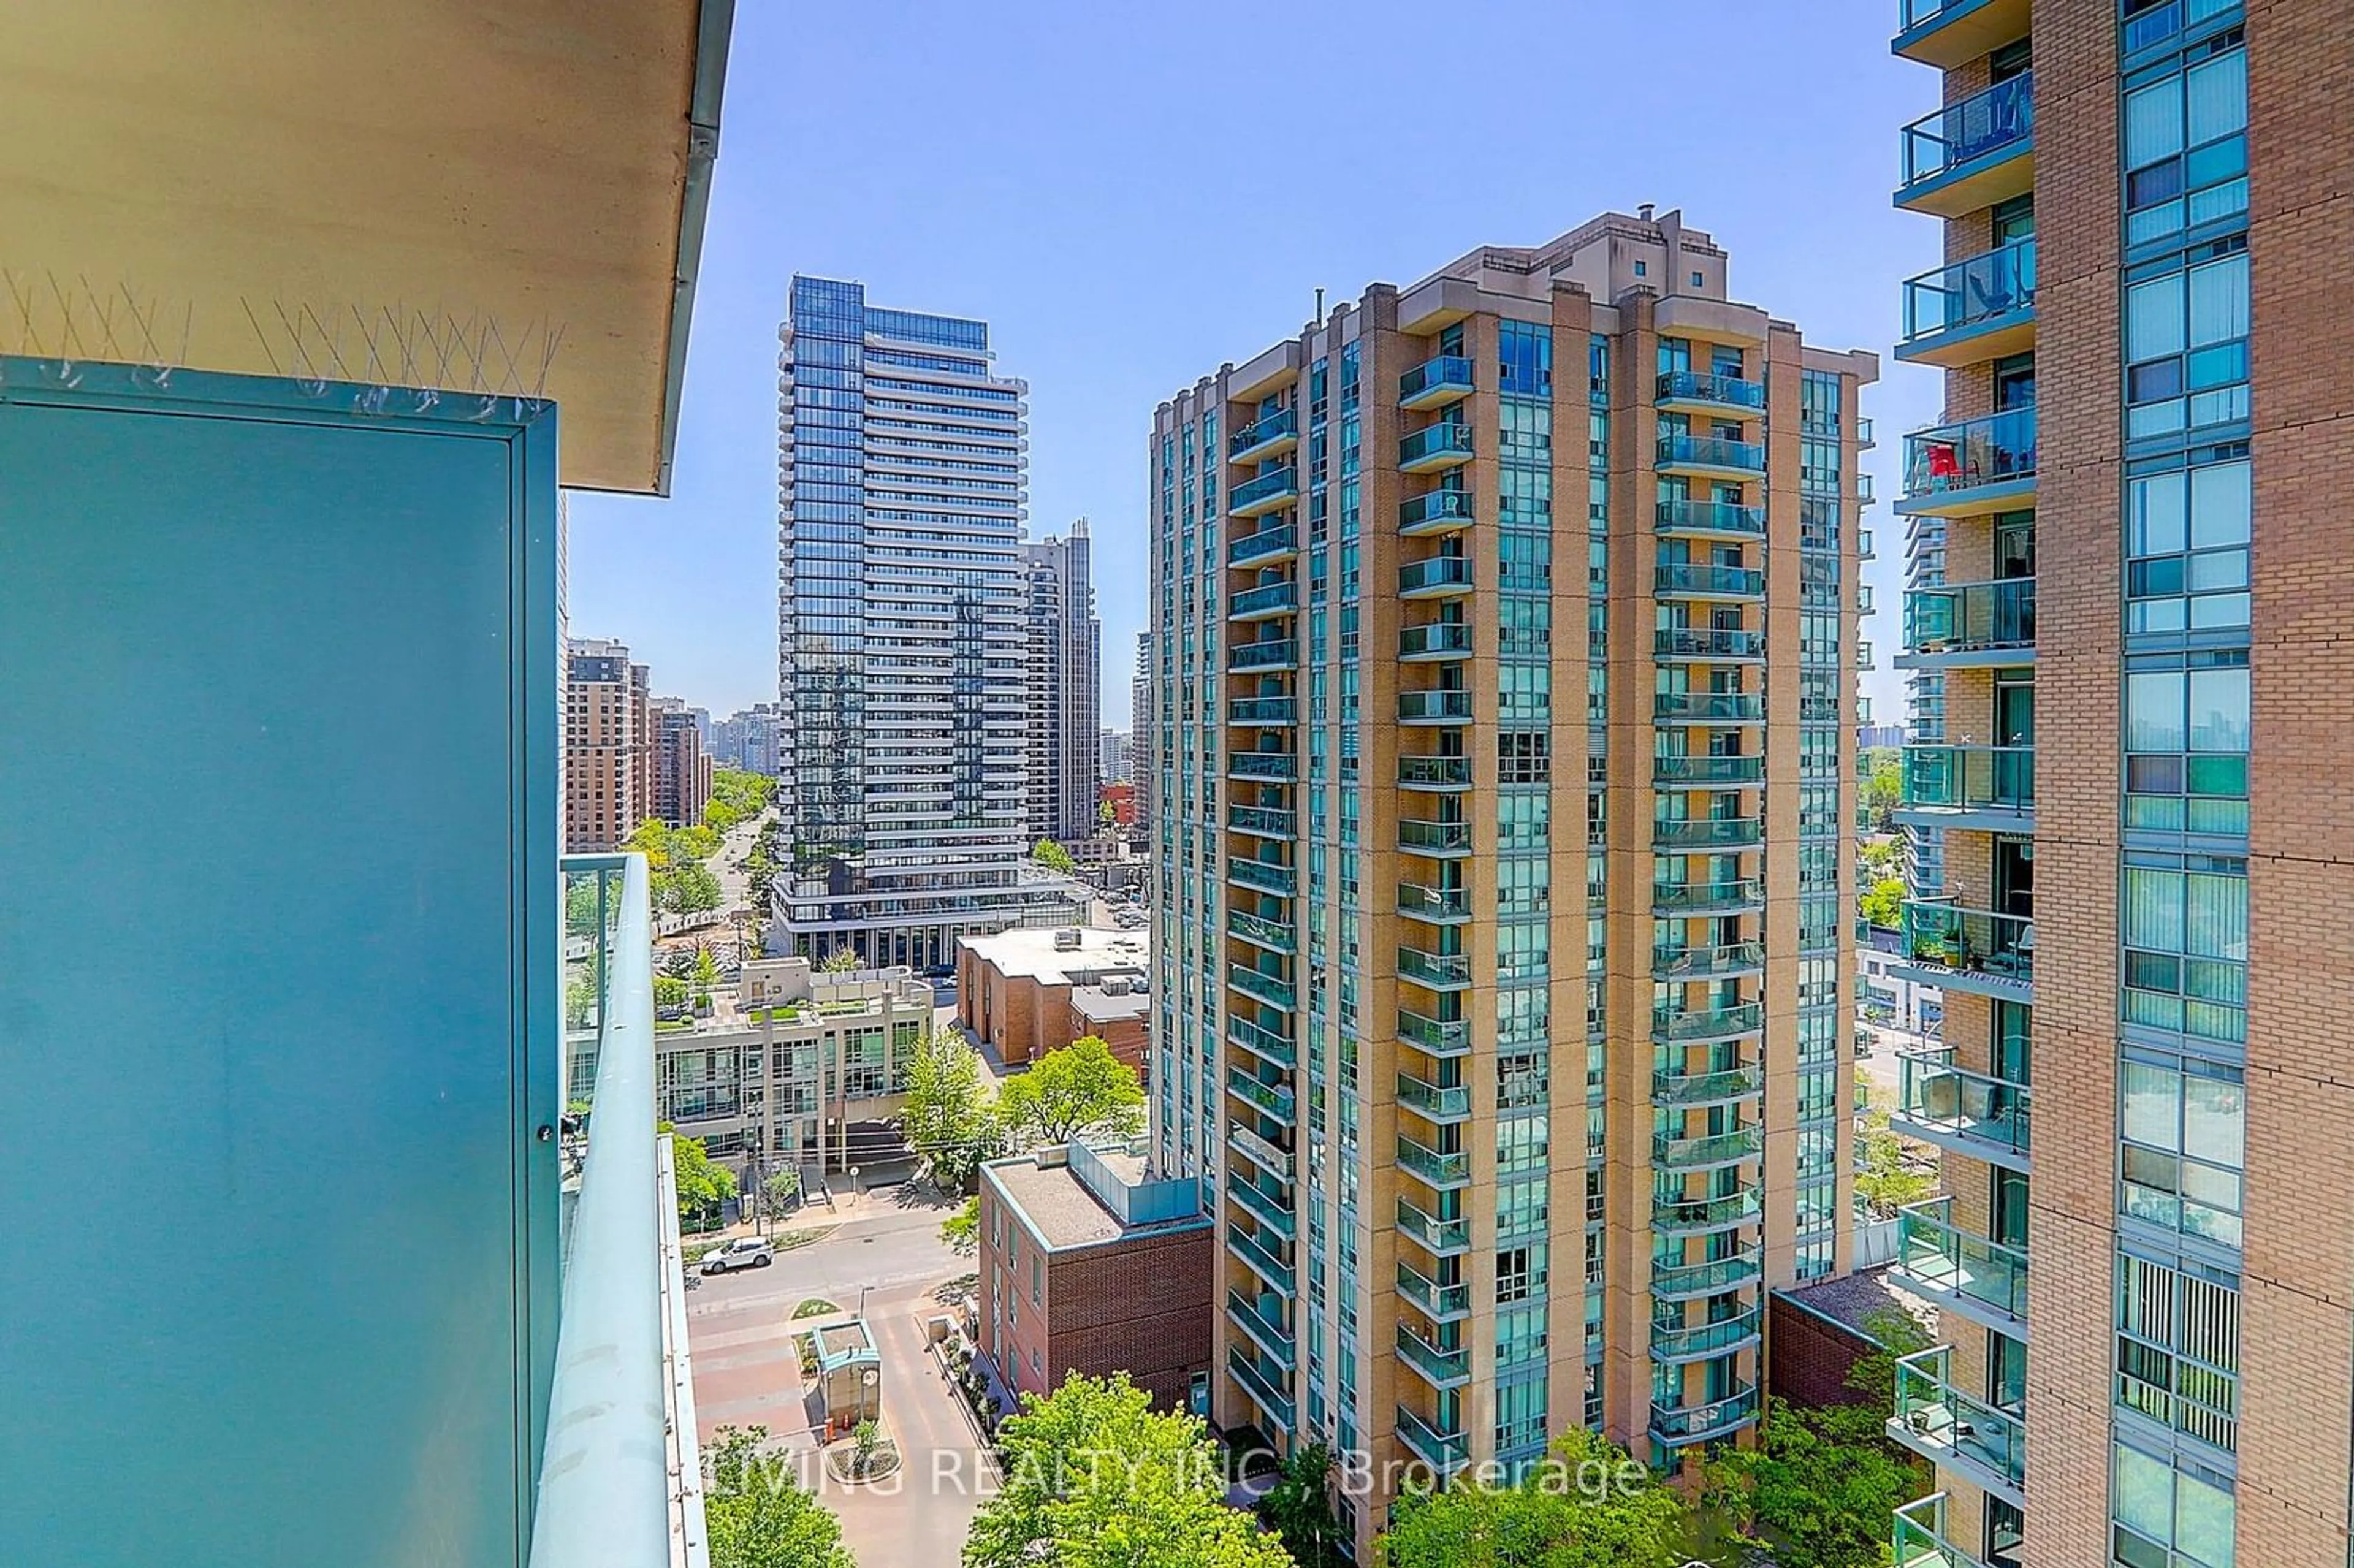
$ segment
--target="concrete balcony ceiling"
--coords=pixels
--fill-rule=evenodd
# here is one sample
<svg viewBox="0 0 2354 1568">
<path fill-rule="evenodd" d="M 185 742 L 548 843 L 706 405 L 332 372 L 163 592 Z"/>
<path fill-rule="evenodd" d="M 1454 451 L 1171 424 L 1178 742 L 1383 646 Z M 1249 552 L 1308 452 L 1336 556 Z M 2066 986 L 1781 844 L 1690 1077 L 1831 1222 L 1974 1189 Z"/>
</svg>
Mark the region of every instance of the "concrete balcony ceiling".
<svg viewBox="0 0 2354 1568">
<path fill-rule="evenodd" d="M 546 395 L 560 404 L 564 484 L 638 493 L 667 491 L 733 1 L 411 0 L 398 5 L 331 5 L 306 0 L 115 0 L 115 4 L 26 6 L 0 33 L 0 259 L 15 293 L 0 300 L 0 352 L 181 365 L 212 370 Z"/>
</svg>

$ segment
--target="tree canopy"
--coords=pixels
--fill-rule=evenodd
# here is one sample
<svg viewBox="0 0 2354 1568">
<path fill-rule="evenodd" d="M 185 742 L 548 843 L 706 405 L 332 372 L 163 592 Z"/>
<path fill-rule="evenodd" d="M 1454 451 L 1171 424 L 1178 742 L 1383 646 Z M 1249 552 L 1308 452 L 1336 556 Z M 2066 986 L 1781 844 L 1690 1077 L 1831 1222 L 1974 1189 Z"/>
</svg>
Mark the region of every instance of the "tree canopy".
<svg viewBox="0 0 2354 1568">
<path fill-rule="evenodd" d="M 703 825 L 722 834 L 738 823 L 765 810 L 772 800 L 777 781 L 773 777 L 738 769 L 714 769 L 711 796 L 704 812 Z"/>
<path fill-rule="evenodd" d="M 1262 1532 L 1249 1516 L 1226 1507 L 1224 1470 L 1218 1449 L 1198 1418 L 1152 1411 L 1148 1394 L 1121 1373 L 1104 1381 L 1075 1374 L 1049 1395 L 1024 1393 L 1022 1412 L 1008 1418 L 998 1432 L 1005 1457 L 1005 1483 L 975 1519 L 963 1551 L 963 1568 L 1290 1568 L 1293 1562 L 1276 1537 Z"/>
<path fill-rule="evenodd" d="M 1681 1499 L 1623 1450 L 1583 1428 L 1572 1428 L 1516 1485 L 1492 1486 L 1461 1476 L 1445 1490 L 1400 1497 L 1390 1526 L 1376 1546 L 1382 1568 L 1674 1568 L 1687 1561 L 1691 1522 Z"/>
<path fill-rule="evenodd" d="M 940 1227 L 941 1239 L 958 1256 L 971 1257 L 977 1254 L 980 1236 L 980 1197 L 976 1195 L 966 1201 Z"/>
<path fill-rule="evenodd" d="M 906 1057 L 906 1097 L 898 1120 L 902 1135 L 914 1150 L 922 1174 L 943 1191 L 962 1191 L 973 1181 L 980 1163 L 995 1152 L 999 1140 L 987 1090 L 987 1079 L 979 1054 L 954 1030 L 935 1027 Z"/>
<path fill-rule="evenodd" d="M 843 1543 L 840 1522 L 796 1481 L 785 1458 L 759 1452 L 769 1435 L 765 1425 L 747 1428 L 722 1426 L 702 1452 L 706 1483 L 705 1510 L 712 1568 L 856 1568 L 854 1556 Z"/>
<path fill-rule="evenodd" d="M 1900 752 L 1893 748 L 1877 748 L 1864 753 L 1868 768 L 1862 800 L 1873 831 L 1884 832 L 1890 830 L 1893 812 L 1901 802 L 1903 794 L 1903 768 Z"/>
<path fill-rule="evenodd" d="M 1076 862 L 1067 850 L 1052 840 L 1041 838 L 1033 848 L 1033 860 L 1046 870 L 1066 875 L 1075 874 L 1077 869 Z"/>
<path fill-rule="evenodd" d="M 1141 1127 L 1144 1094 L 1136 1072 L 1113 1055 L 1106 1041 L 1090 1034 L 1039 1056 L 1025 1072 L 1008 1079 L 999 1091 L 998 1116 L 1010 1148 L 1022 1149 L 1065 1142 L 1091 1136 L 1130 1137 Z"/>
<path fill-rule="evenodd" d="M 1874 881 L 1862 894 L 1859 902 L 1861 914 L 1872 925 L 1891 928 L 1900 924 L 1906 885 L 1900 877 L 1888 877 Z"/>
<path fill-rule="evenodd" d="M 737 1194 L 738 1185 L 734 1172 L 711 1161 L 701 1140 L 675 1134 L 670 1122 L 658 1123 L 656 1131 L 672 1133 L 673 1171 L 682 1225 L 698 1231 L 716 1225 L 723 1204 Z"/>
</svg>

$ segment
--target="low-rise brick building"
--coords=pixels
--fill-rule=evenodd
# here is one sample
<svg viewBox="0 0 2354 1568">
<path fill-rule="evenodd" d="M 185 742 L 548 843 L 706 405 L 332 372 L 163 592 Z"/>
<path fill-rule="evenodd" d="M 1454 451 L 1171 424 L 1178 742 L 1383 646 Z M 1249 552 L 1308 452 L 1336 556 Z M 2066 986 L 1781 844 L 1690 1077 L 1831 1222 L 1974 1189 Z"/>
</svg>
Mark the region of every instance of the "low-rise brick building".
<svg viewBox="0 0 2354 1568">
<path fill-rule="evenodd" d="M 1205 1414 L 1208 1407 L 1214 1234 L 1192 1179 L 1154 1180 L 1138 1150 L 1099 1150 L 1076 1144 L 984 1164 L 981 1181 L 978 1352 L 1002 1396 L 1011 1404 L 1023 1392 L 1048 1393 L 1074 1372 L 1099 1377 L 1124 1371 L 1163 1408 Z"/>
<path fill-rule="evenodd" d="M 961 938 L 958 949 L 958 1001 L 960 1022 L 977 1036 L 988 1040 L 1007 1066 L 1020 1066 L 1085 1034 L 1103 1037 L 1116 1057 L 1143 1074 L 1145 1070 L 1149 941 L 1141 930 L 1022 927 L 990 936 Z"/>
</svg>

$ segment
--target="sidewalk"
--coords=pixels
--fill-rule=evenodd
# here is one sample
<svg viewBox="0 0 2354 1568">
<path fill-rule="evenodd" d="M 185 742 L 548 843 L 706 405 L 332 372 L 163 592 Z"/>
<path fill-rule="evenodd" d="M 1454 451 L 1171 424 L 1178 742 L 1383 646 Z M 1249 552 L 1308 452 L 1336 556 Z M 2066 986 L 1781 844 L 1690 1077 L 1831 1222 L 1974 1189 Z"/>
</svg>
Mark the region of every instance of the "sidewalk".
<svg viewBox="0 0 2354 1568">
<path fill-rule="evenodd" d="M 716 1231 L 695 1233 L 685 1239 L 691 1244 L 713 1243 L 761 1234 L 781 1234 L 832 1227 L 858 1221 L 921 1213 L 943 1222 L 967 1201 L 960 1195 L 943 1195 L 929 1187 L 909 1181 L 862 1191 L 836 1188 L 830 1202 L 822 1196 L 802 1202 L 790 1213 L 762 1223 L 743 1219 Z"/>
</svg>

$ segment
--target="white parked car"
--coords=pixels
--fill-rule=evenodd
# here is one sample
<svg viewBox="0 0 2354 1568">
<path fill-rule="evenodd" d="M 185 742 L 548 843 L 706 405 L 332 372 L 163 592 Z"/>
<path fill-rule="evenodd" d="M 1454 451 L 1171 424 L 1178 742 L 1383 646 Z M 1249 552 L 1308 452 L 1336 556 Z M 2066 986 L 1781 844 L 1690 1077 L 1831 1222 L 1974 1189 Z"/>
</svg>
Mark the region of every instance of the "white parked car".
<svg viewBox="0 0 2354 1568">
<path fill-rule="evenodd" d="M 701 1262 L 701 1272 L 705 1275 L 714 1275 L 747 1267 L 766 1267 L 773 1261 L 773 1248 L 769 1241 L 755 1237 L 739 1237 L 705 1255 Z"/>
</svg>

